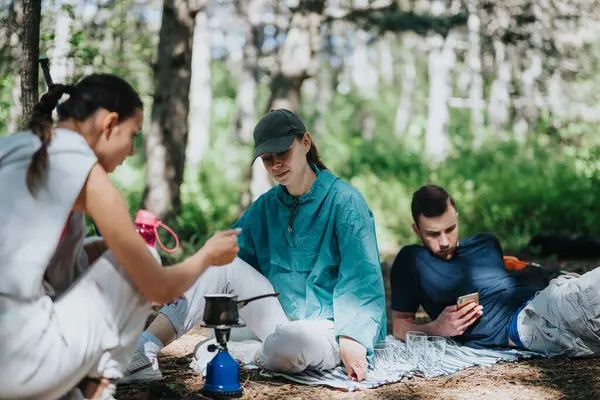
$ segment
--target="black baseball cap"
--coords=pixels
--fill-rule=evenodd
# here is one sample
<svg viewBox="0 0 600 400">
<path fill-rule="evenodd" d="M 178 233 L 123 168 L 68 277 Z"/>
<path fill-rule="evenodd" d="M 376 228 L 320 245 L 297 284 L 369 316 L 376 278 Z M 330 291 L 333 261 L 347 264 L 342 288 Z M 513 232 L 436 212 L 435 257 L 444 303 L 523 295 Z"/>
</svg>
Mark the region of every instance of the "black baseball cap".
<svg viewBox="0 0 600 400">
<path fill-rule="evenodd" d="M 255 143 L 253 161 L 261 155 L 269 153 L 279 153 L 287 151 L 291 146 L 296 137 L 302 135 L 307 131 L 301 118 L 297 114 L 285 109 L 275 109 L 263 116 L 254 129 L 253 135 Z"/>
</svg>

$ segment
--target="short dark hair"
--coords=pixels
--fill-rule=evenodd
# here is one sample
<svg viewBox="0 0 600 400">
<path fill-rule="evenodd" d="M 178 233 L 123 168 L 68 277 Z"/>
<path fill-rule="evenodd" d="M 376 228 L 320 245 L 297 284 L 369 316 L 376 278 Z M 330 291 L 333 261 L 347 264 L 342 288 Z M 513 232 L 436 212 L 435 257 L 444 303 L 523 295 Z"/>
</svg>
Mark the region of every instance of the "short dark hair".
<svg viewBox="0 0 600 400">
<path fill-rule="evenodd" d="M 456 206 L 454 200 L 446 190 L 436 185 L 428 184 L 419 188 L 413 195 L 411 205 L 411 210 L 414 222 L 418 225 L 418 218 L 422 215 L 426 217 L 437 217 L 442 215 L 448 209 L 448 202 L 456 210 Z"/>
</svg>

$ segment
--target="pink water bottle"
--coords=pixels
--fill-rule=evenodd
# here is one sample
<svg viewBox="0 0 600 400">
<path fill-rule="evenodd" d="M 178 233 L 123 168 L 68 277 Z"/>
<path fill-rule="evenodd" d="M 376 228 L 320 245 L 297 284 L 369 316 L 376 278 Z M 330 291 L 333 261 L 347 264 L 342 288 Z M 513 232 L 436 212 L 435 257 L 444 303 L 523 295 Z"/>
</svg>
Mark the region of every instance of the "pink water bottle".
<svg viewBox="0 0 600 400">
<path fill-rule="evenodd" d="M 162 249 L 168 253 L 172 253 L 176 251 L 179 245 L 179 241 L 177 235 L 167 226 L 157 219 L 157 217 L 150 211 L 141 209 L 137 212 L 135 220 L 136 230 L 142 237 L 153 255 L 158 262 L 160 262 L 160 257 L 156 249 L 156 240 Z M 176 239 L 175 247 L 171 249 L 165 247 L 160 240 L 157 230 L 160 226 L 164 228 Z"/>
</svg>

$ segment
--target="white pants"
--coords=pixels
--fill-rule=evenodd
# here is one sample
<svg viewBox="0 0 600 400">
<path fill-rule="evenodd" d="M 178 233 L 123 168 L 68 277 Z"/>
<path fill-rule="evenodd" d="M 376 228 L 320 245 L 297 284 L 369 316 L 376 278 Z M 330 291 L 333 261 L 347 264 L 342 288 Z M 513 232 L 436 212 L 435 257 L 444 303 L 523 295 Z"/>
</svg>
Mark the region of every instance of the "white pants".
<svg viewBox="0 0 600 400">
<path fill-rule="evenodd" d="M 300 372 L 307 368 L 323 370 L 335 368 L 340 362 L 339 346 L 336 341 L 333 322 L 328 320 L 309 320 L 289 321 L 278 299 L 270 297 L 253 301 L 239 310 L 240 317 L 250 330 L 263 344 L 257 355 L 257 363 L 266 369 L 284 372 Z M 237 257 L 230 265 L 208 268 L 192 287 L 185 294 L 186 300 L 163 307 L 160 312 L 171 321 L 179 338 L 202 321 L 205 305 L 204 294 L 237 294 L 239 300 L 258 295 L 272 293 L 274 289 L 268 279 L 242 260 Z M 236 331 L 244 328 L 232 328 L 232 341 L 237 339 Z"/>
<path fill-rule="evenodd" d="M 85 377 L 120 379 L 131 361 L 137 340 L 142 331 L 151 306 L 133 286 L 127 274 L 117 263 L 111 252 L 107 251 L 89 268 L 72 283 L 61 282 L 67 289 L 54 302 L 48 297 L 42 298 L 50 323 L 41 330 L 35 319 L 48 318 L 47 315 L 30 314 L 21 328 L 25 337 L 4 337 L 0 332 L 0 348 L 8 353 L 0 366 L 0 399 L 56 399 L 71 390 Z M 27 306 L 15 303 L 5 308 L 19 313 L 19 308 Z M 78 274 L 68 273 L 63 276 L 77 276 Z"/>
</svg>

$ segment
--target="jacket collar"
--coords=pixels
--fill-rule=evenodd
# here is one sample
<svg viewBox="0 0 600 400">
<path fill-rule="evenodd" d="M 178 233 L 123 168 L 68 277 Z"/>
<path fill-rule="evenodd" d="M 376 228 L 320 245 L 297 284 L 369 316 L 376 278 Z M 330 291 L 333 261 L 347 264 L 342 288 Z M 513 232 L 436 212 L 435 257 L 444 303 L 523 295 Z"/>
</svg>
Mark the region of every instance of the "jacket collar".
<svg viewBox="0 0 600 400">
<path fill-rule="evenodd" d="M 310 190 L 305 194 L 296 199 L 300 205 L 301 204 L 307 203 L 317 199 L 323 198 L 329 192 L 335 181 L 339 178 L 327 170 L 320 170 L 316 165 L 312 164 L 311 167 L 316 174 L 316 178 L 312 185 Z M 279 184 L 276 190 L 277 190 L 276 194 L 278 199 L 285 205 L 290 206 L 294 203 L 294 196 L 290 195 L 284 185 Z"/>
</svg>

